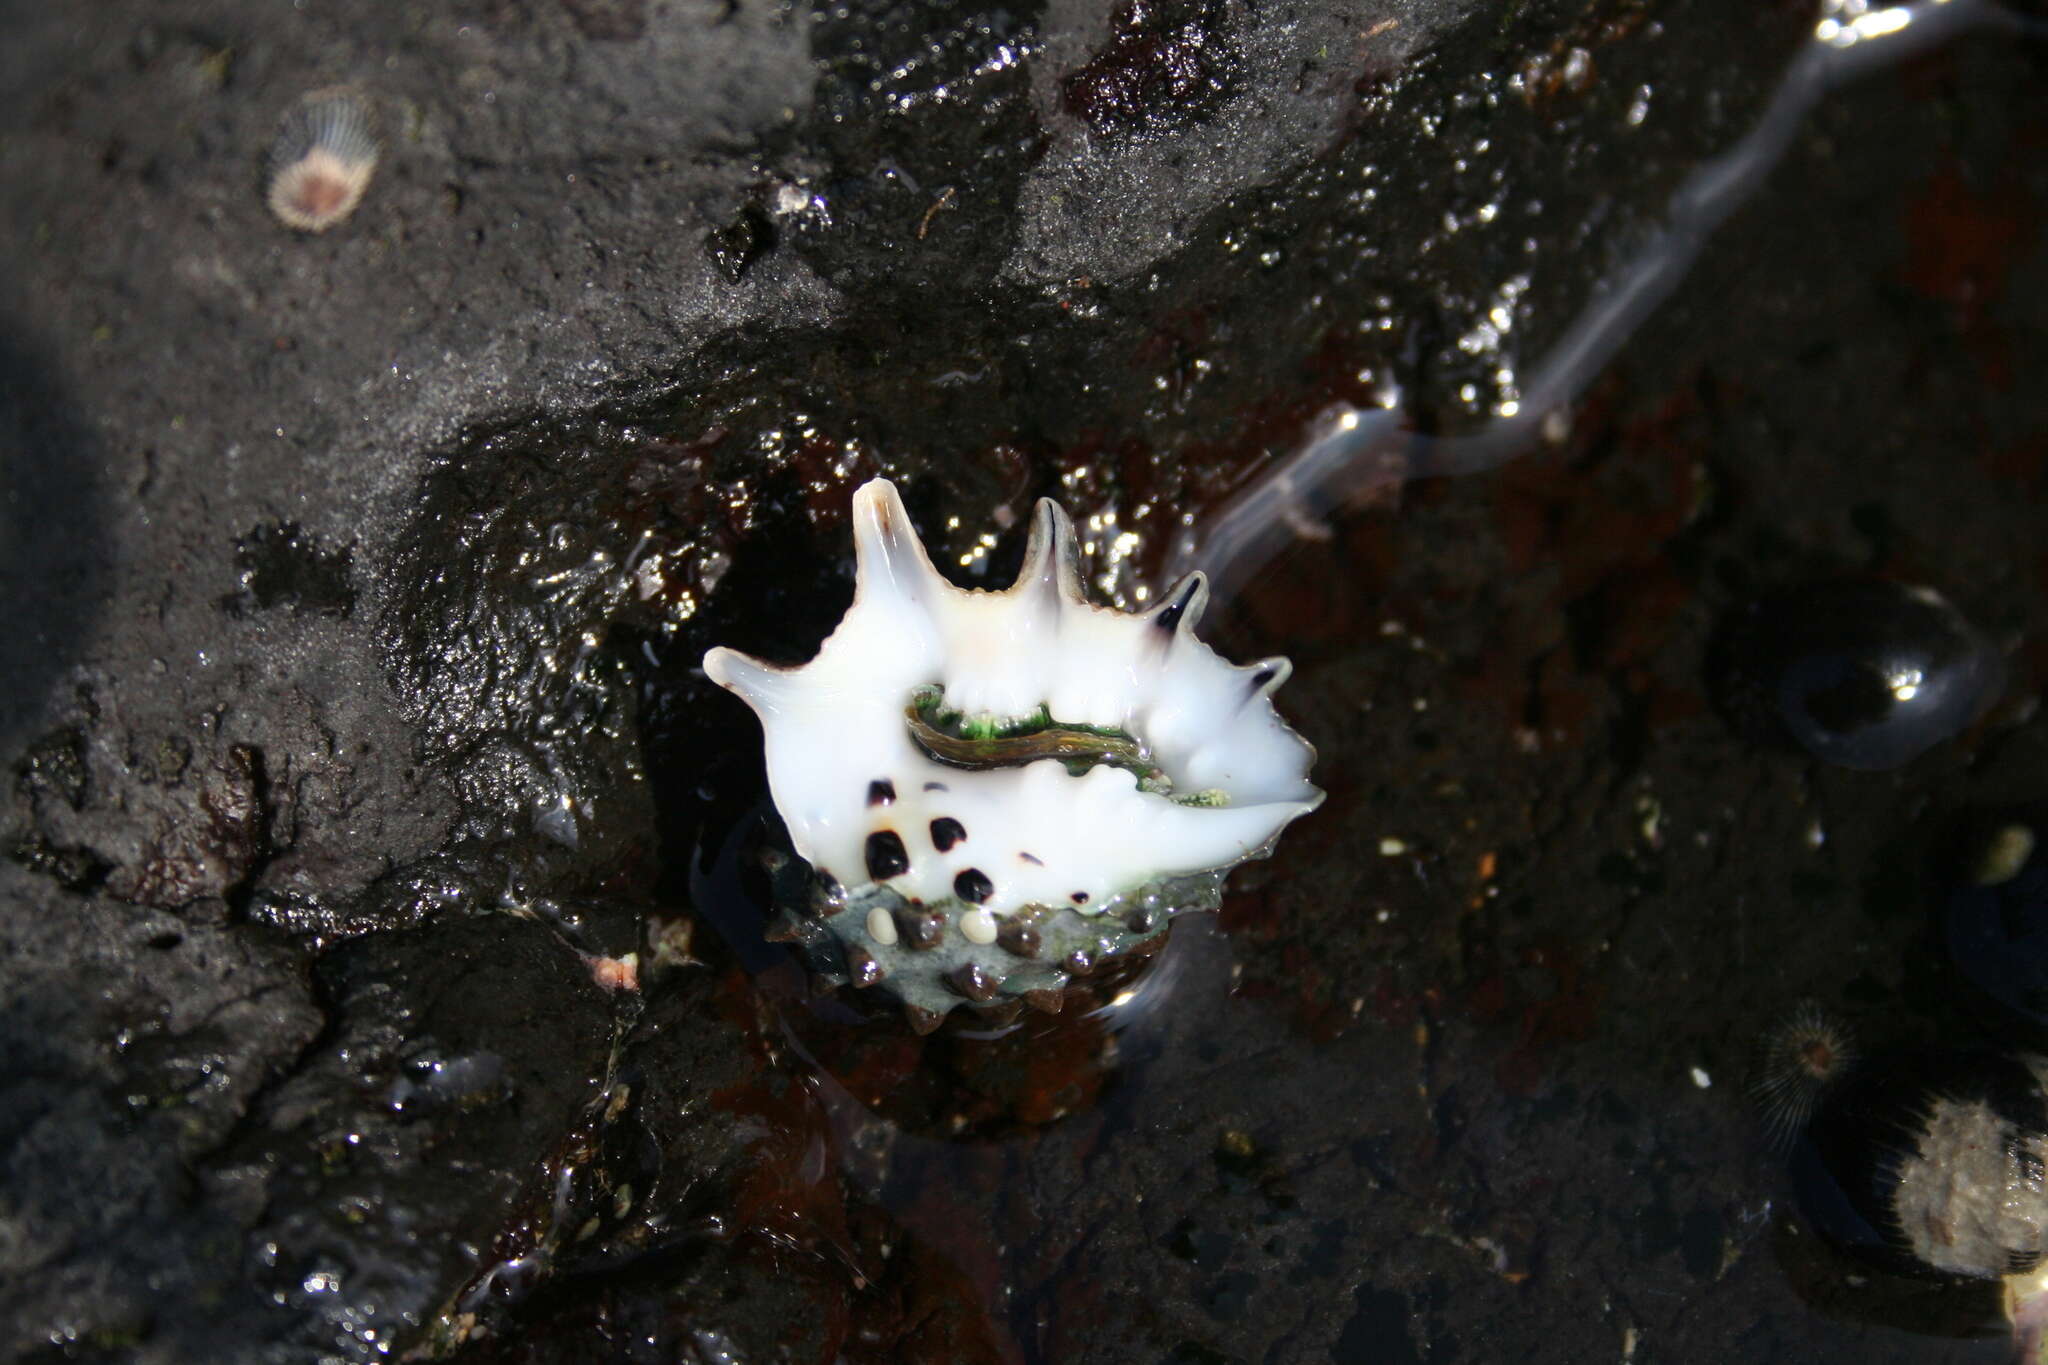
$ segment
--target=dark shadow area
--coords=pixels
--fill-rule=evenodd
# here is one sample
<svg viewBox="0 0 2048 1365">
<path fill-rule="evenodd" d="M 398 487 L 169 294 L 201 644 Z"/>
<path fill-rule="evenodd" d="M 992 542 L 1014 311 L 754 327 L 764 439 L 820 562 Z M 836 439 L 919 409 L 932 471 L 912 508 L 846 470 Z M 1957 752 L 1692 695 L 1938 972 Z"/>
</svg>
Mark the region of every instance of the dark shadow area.
<svg viewBox="0 0 2048 1365">
<path fill-rule="evenodd" d="M 26 337 L 16 330 L 0 338 L 0 598 L 9 624 L 0 634 L 0 751 L 10 751 L 100 614 L 110 569 L 98 444 L 78 419 L 73 397 L 60 388 Z"/>
</svg>

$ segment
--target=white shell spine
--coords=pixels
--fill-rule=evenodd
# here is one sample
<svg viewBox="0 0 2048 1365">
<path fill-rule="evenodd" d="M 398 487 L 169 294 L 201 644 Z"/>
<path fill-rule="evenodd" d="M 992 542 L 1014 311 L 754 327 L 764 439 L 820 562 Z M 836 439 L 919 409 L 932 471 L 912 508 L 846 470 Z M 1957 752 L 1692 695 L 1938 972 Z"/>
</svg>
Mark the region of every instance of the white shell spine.
<svg viewBox="0 0 2048 1365">
<path fill-rule="evenodd" d="M 857 566 L 855 603 L 809 664 L 785 669 L 720 647 L 705 655 L 706 675 L 750 704 L 763 725 L 770 790 L 795 848 L 856 913 L 824 916 L 857 983 L 888 979 L 906 1000 L 936 1013 L 963 997 L 1012 996 L 1063 984 L 1077 932 L 1088 962 L 1161 930 L 1170 913 L 1212 900 L 1224 870 L 1267 850 L 1283 828 L 1322 800 L 1307 778 L 1314 750 L 1281 721 L 1269 697 L 1290 671 L 1284 658 L 1234 667 L 1192 634 L 1207 597 L 1200 574 L 1184 579 L 1152 610 L 1134 615 L 1090 604 L 1082 591 L 1072 524 L 1054 501 L 1039 502 L 1019 577 L 1007 591 L 956 589 L 932 566 L 892 483 L 875 479 L 856 492 L 853 513 Z M 906 714 L 923 699 L 919 714 L 946 728 L 947 759 Z M 1158 895 L 1162 885 L 1207 875 L 1209 894 Z M 1134 925 L 1104 926 L 1103 912 L 1144 902 Z M 920 921 L 874 933 L 880 912 Z M 1063 736 L 1071 747 L 1033 759 Z"/>
</svg>

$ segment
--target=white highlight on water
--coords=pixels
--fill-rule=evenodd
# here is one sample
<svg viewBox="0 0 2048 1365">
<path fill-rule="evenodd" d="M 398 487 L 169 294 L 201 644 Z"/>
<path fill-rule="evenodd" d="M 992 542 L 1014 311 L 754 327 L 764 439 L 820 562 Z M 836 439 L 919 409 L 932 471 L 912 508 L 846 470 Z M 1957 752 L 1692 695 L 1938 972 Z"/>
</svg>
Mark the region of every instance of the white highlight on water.
<svg viewBox="0 0 2048 1365">
<path fill-rule="evenodd" d="M 1477 472 L 1502 463 L 1532 448 L 1545 428 L 1605 366 L 1621 345 L 1682 280 L 1709 238 L 1780 160 L 1809 110 L 1832 88 L 1979 27 L 2040 34 L 2043 25 L 2012 14 L 1987 0 L 1922 0 L 1878 9 L 1864 0 L 1827 0 L 1813 36 L 1788 68 L 1755 127 L 1730 149 L 1698 167 L 1673 194 L 1661 224 L 1619 271 L 1599 287 L 1514 400 L 1499 404 L 1496 417 L 1474 433 L 1434 437 L 1408 430 L 1398 403 L 1362 409 L 1345 403 L 1323 412 L 1301 445 L 1208 517 L 1187 528 L 1169 549 L 1163 573 L 1169 581 L 1193 569 L 1207 571 L 1213 591 L 1225 596 L 1303 533 L 1378 489 L 1416 478 Z"/>
</svg>

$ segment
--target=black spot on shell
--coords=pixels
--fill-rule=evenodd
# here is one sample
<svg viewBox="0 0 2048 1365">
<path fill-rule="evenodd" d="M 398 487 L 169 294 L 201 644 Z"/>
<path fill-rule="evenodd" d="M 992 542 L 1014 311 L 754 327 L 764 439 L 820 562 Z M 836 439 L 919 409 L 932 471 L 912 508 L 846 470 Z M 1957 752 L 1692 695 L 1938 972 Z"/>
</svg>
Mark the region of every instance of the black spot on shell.
<svg viewBox="0 0 2048 1365">
<path fill-rule="evenodd" d="M 896 792 L 892 781 L 885 778 L 871 781 L 868 787 L 867 798 L 867 806 L 872 807 L 892 804 L 896 799 Z"/>
<path fill-rule="evenodd" d="M 957 897 L 963 901 L 980 904 L 993 894 L 994 888 L 990 879 L 978 869 L 969 868 L 960 872 L 954 879 L 954 890 Z"/>
<path fill-rule="evenodd" d="M 923 790 L 927 792 L 945 792 L 949 791 L 947 785 L 941 782 L 933 781 L 928 781 L 923 784 Z"/>
<path fill-rule="evenodd" d="M 930 834 L 934 848 L 943 853 L 966 839 L 967 834 L 960 822 L 953 818 L 943 816 L 933 819 L 930 823 Z"/>
<path fill-rule="evenodd" d="M 865 860 L 870 879 L 879 882 L 897 876 L 908 870 L 910 864 L 907 851 L 900 836 L 892 830 L 879 830 L 870 834 L 865 843 Z"/>
<path fill-rule="evenodd" d="M 1020 851 L 1018 857 L 1023 861 L 1034 866 L 1044 866 L 1043 861 L 1036 856 L 1026 851 Z"/>
<path fill-rule="evenodd" d="M 1077 905 L 1087 904 L 1090 898 L 1088 893 L 1081 891 L 1072 893 L 1071 898 L 1072 902 Z"/>
</svg>

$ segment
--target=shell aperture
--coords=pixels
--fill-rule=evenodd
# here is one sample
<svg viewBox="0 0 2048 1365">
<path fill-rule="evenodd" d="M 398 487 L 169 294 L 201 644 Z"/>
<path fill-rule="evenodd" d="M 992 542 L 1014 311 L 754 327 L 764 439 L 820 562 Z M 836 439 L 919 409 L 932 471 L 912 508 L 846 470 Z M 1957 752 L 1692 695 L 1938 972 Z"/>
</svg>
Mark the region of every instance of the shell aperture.
<svg viewBox="0 0 2048 1365">
<path fill-rule="evenodd" d="M 1095 606 L 1083 595 L 1072 523 L 1054 501 L 1039 502 L 1020 574 L 1006 591 L 954 588 L 931 564 L 893 484 L 875 479 L 855 493 L 856 600 L 809 664 L 783 668 L 719 647 L 705 655 L 705 673 L 753 707 L 763 726 L 770 791 L 795 848 L 832 892 L 798 936 L 830 975 L 887 984 L 923 1023 L 965 999 L 1027 998 L 1041 1004 L 1073 974 L 1163 931 L 1174 912 L 1213 906 L 1225 871 L 1268 850 L 1284 826 L 1322 801 L 1307 777 L 1314 751 L 1278 717 L 1269 696 L 1290 672 L 1284 658 L 1232 666 L 1192 634 L 1208 594 L 1200 574 L 1190 576 L 1142 614 Z M 845 958 L 839 965 L 816 930 L 820 919 Z"/>
</svg>

